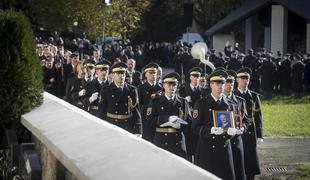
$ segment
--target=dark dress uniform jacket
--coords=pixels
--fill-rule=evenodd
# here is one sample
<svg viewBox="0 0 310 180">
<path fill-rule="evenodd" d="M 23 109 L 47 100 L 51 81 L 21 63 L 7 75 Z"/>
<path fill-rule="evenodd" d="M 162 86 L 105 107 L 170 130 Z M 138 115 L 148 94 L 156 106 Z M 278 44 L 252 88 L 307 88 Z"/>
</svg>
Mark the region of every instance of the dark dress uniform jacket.
<svg viewBox="0 0 310 180">
<path fill-rule="evenodd" d="M 280 86 L 281 90 L 286 89 L 290 89 L 291 87 L 291 70 L 292 72 L 291 65 L 291 61 L 288 59 L 284 59 L 286 60 L 282 61 L 280 68 L 280 78 L 281 76 L 280 82 Z"/>
<path fill-rule="evenodd" d="M 132 133 L 137 134 L 142 134 L 141 121 L 141 116 L 139 110 L 137 94 L 137 89 L 129 84 L 125 83 L 122 91 L 115 85 L 115 83 L 111 83 L 110 85 L 103 87 L 97 115 L 100 118 L 120 127 Z"/>
<path fill-rule="evenodd" d="M 161 85 L 157 83 L 153 86 L 147 82 L 145 82 L 145 83 L 139 86 L 138 89 L 139 103 L 141 111 L 143 131 L 142 136 L 143 138 L 149 141 L 151 141 L 149 132 L 147 130 L 146 132 L 145 123 L 147 108 L 149 104 L 151 99 L 151 95 L 156 93 L 160 93 L 161 89 L 162 91 L 162 87 Z"/>
<path fill-rule="evenodd" d="M 190 96 L 191 98 L 191 102 L 189 102 L 190 110 L 192 110 L 195 104 L 195 102 L 201 98 L 201 91 L 198 87 L 198 89 L 195 93 L 191 87 L 189 83 L 180 88 L 180 95 L 181 97 L 185 97 Z M 191 126 L 191 121 L 187 122 L 189 123 L 187 127 L 186 140 L 187 154 L 190 155 L 194 155 L 195 153 L 196 148 L 198 139 L 198 136 L 192 133 Z"/>
<path fill-rule="evenodd" d="M 295 93 L 301 93 L 303 90 L 303 76 L 305 68 L 304 62 L 303 64 L 301 61 L 299 61 L 293 65 L 292 68 L 292 88 Z"/>
<path fill-rule="evenodd" d="M 261 73 L 261 86 L 263 90 L 268 91 L 272 91 L 273 89 L 274 84 L 275 80 L 277 73 L 276 75 L 277 69 L 275 63 L 270 60 L 264 60 L 260 68 L 259 69 Z"/>
<path fill-rule="evenodd" d="M 231 142 L 233 155 L 234 166 L 236 178 L 238 180 L 245 180 L 246 178 L 245 172 L 244 157 L 243 143 L 241 135 L 236 135 L 231 138 Z M 235 116 L 235 121 L 237 118 L 241 118 L 242 124 L 241 126 L 240 122 L 235 122 L 236 128 L 241 128 L 242 126 L 245 130 L 244 133 L 246 129 L 249 124 L 248 117 L 247 119 L 247 114 L 245 104 L 245 99 L 242 98 L 233 94 L 232 95 L 231 97 L 227 97 L 227 101 L 232 105 L 234 114 Z"/>
<path fill-rule="evenodd" d="M 227 67 L 227 69 L 237 71 L 242 68 L 242 64 L 239 60 L 235 58 L 231 58 L 228 62 Z"/>
<path fill-rule="evenodd" d="M 230 136 L 225 133 L 222 135 L 216 135 L 210 134 L 211 130 L 211 127 L 213 127 L 213 116 L 212 110 L 228 111 L 232 111 L 232 108 L 224 97 L 221 99 L 220 103 L 215 102 L 210 93 L 208 96 L 198 101 L 195 106 L 193 114 L 193 119 L 192 126 L 193 132 L 199 136 L 197 147 L 196 149 L 195 164 L 209 171 L 219 177 L 226 180 L 234 180 L 235 177 L 232 152 L 231 145 Z"/>
<path fill-rule="evenodd" d="M 86 81 L 83 77 L 83 79 L 76 77 L 78 76 L 73 76 L 75 77 L 70 78 L 67 83 L 66 92 L 66 96 L 65 94 L 66 101 L 84 110 L 86 110 L 86 104 L 84 100 L 86 98 L 83 96 L 79 96 L 79 91 L 82 91 L 80 90 L 85 89 Z"/>
<path fill-rule="evenodd" d="M 86 84 L 86 88 L 85 100 L 87 108 L 87 112 L 88 110 L 91 114 L 96 115 L 98 110 L 99 100 L 100 94 L 103 87 L 109 85 L 109 84 L 108 80 L 107 80 L 101 84 L 99 83 L 98 78 L 96 78 Z M 98 96 L 97 100 L 96 100 L 91 103 L 89 102 L 89 98 L 91 97 L 93 93 L 95 93 L 97 92 L 99 93 Z"/>
<path fill-rule="evenodd" d="M 234 94 L 241 97 L 245 99 L 246 103 L 246 108 L 249 120 L 249 124 L 247 128 L 247 130 L 242 136 L 243 143 L 244 147 L 245 169 L 247 175 L 251 175 L 260 174 L 260 168 L 258 155 L 257 148 L 257 138 L 262 138 L 263 134 L 262 133 L 262 118 L 260 106 L 260 100 L 258 94 L 252 91 L 248 90 L 243 95 L 237 88 L 234 92 Z"/>
<path fill-rule="evenodd" d="M 185 152 L 182 148 L 181 144 L 182 138 L 182 131 L 184 131 L 184 127 L 181 127 L 181 129 L 177 129 L 170 127 L 161 128 L 160 125 L 167 122 L 169 117 L 174 115 L 180 117 L 178 118 L 186 119 L 188 114 L 188 107 L 187 103 L 185 99 L 177 96 L 176 95 L 172 103 L 166 98 L 164 94 L 151 99 L 147 112 L 146 125 L 147 131 L 151 133 L 150 136 L 154 144 L 162 148 L 182 157 L 185 157 Z M 158 130 L 167 130 L 167 132 L 160 131 Z"/>
</svg>

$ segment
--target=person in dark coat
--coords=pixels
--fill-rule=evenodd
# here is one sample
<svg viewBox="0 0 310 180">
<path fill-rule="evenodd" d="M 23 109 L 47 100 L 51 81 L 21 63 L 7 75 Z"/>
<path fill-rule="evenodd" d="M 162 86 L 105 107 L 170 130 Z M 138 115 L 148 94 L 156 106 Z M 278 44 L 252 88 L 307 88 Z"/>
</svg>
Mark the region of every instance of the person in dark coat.
<svg viewBox="0 0 310 180">
<path fill-rule="evenodd" d="M 184 137 L 183 133 L 185 128 L 182 122 L 187 122 L 183 120 L 189 119 L 189 112 L 188 105 L 185 99 L 177 95 L 176 94 L 178 83 L 180 78 L 179 74 L 174 72 L 166 75 L 163 79 L 163 83 L 164 93 L 156 96 L 151 100 L 147 110 L 146 123 L 146 127 L 148 132 L 155 132 L 150 136 L 153 143 L 158 146 L 170 152 L 182 157 L 186 157 Z"/>
<path fill-rule="evenodd" d="M 111 70 L 113 81 L 111 84 L 102 88 L 101 97 L 99 102 L 99 106 L 97 114 L 98 117 L 108 122 L 126 130 L 140 137 L 142 133 L 141 118 L 139 107 L 138 96 L 137 90 L 135 87 L 125 83 L 125 76 L 127 69 L 127 65 L 124 63 L 117 63 L 112 66 Z"/>
<path fill-rule="evenodd" d="M 76 72 L 76 68 L 78 61 L 78 59 L 79 57 L 77 53 L 74 53 L 70 55 L 70 59 L 66 65 L 64 65 L 64 85 L 66 88 L 67 80 L 76 75 L 77 71 Z"/>
<path fill-rule="evenodd" d="M 301 58 L 299 57 L 297 57 L 293 63 L 292 66 L 292 89 L 295 97 L 301 97 L 301 96 L 303 92 L 303 81 L 305 66 L 303 62 L 301 62 Z"/>
<path fill-rule="evenodd" d="M 241 136 L 245 131 L 247 127 L 249 122 L 248 123 L 247 113 L 245 107 L 245 99 L 242 98 L 233 94 L 234 84 L 236 75 L 237 75 L 235 71 L 229 70 L 227 72 L 228 76 L 225 85 L 224 90 L 224 94 L 228 101 L 233 107 L 235 123 L 235 126 L 237 130 L 236 135 L 231 138 L 232 149 L 233 155 L 234 167 L 236 178 L 236 179 L 240 180 L 244 180 L 246 179 L 244 162 L 244 154 L 242 137 Z"/>
<path fill-rule="evenodd" d="M 284 57 L 283 61 L 279 62 L 280 64 L 280 86 L 281 92 L 285 95 L 290 95 L 291 89 L 291 82 L 292 84 L 291 77 L 291 70 L 292 72 L 290 56 L 289 54 L 286 54 Z"/>
<path fill-rule="evenodd" d="M 231 57 L 227 64 L 227 69 L 236 71 L 241 68 L 242 68 L 242 64 L 237 58 L 237 53 L 235 50 L 231 55 Z"/>
<path fill-rule="evenodd" d="M 190 82 L 185 84 L 184 86 L 180 87 L 179 93 L 181 97 L 185 98 L 188 102 L 190 107 L 190 110 L 192 110 L 197 100 L 201 99 L 201 90 L 199 87 L 199 81 L 201 76 L 202 70 L 202 69 L 198 67 L 195 67 L 189 70 L 189 76 Z M 193 157 L 195 153 L 198 137 L 198 136 L 193 134 L 191 128 L 191 123 L 190 121 L 188 127 L 187 131 L 188 130 L 186 138 L 187 154 L 187 159 L 191 162 L 193 162 Z"/>
<path fill-rule="evenodd" d="M 276 64 L 272 61 L 272 57 L 269 55 L 268 54 L 267 59 L 263 57 L 263 62 L 259 69 L 261 76 L 261 87 L 265 94 L 265 99 L 268 100 L 272 99 L 274 83 L 277 71 L 276 66 Z"/>
<path fill-rule="evenodd" d="M 109 61 L 103 60 L 104 61 L 99 61 L 99 62 L 95 64 L 96 78 L 93 79 L 93 80 L 86 84 L 86 95 L 85 93 L 86 101 L 87 111 L 94 115 L 96 115 L 97 114 L 100 96 L 101 89 L 105 88 L 103 87 L 109 85 L 108 77 L 109 73 L 110 63 Z"/>
<path fill-rule="evenodd" d="M 132 77 L 132 85 L 136 87 L 138 87 L 141 83 L 142 85 L 142 79 L 141 72 L 140 72 L 135 69 L 136 63 L 137 62 L 133 59 L 128 59 L 127 62 L 127 67 L 128 67 L 127 71 L 128 75 Z"/>
<path fill-rule="evenodd" d="M 246 175 L 248 180 L 253 180 L 257 174 L 260 174 L 260 167 L 258 154 L 257 149 L 257 143 L 263 142 L 263 138 L 262 119 L 260 99 L 258 94 L 248 89 L 250 78 L 251 70 L 248 68 L 243 68 L 237 71 L 237 80 L 238 86 L 236 90 L 235 88 L 234 94 L 241 97 L 241 98 L 245 99 L 246 109 L 248 116 L 249 120 L 249 124 L 246 132 L 242 136 L 244 152 L 245 169 Z"/>
<path fill-rule="evenodd" d="M 211 93 L 210 87 L 209 86 L 207 80 L 208 75 L 204 73 L 202 73 L 200 78 L 199 81 L 199 86 L 201 93 L 201 98 L 205 97 L 209 94 Z"/>
<path fill-rule="evenodd" d="M 228 103 L 227 99 L 223 96 L 224 84 L 226 80 L 227 76 L 226 72 L 222 70 L 215 70 L 208 78 L 210 82 L 211 93 L 202 99 L 198 100 L 194 108 L 193 113 L 192 129 L 195 134 L 199 137 L 195 155 L 195 164 L 208 171 L 225 180 L 232 180 L 236 179 L 234 169 L 233 158 L 230 138 L 237 133 L 235 127 L 230 127 L 224 131 L 223 127 L 218 127 L 218 125 L 214 123 L 220 117 L 215 115 L 222 111 L 228 112 L 233 110 L 232 106 Z M 231 120 L 233 118 L 230 116 Z"/>
<path fill-rule="evenodd" d="M 83 102 L 86 91 L 85 90 L 85 86 L 87 82 L 85 79 L 85 67 L 80 63 L 78 63 L 76 67 L 77 73 L 77 75 L 72 77 L 69 79 L 68 80 L 66 87 L 65 100 L 70 103 L 84 110 L 86 110 L 86 105 L 84 101 Z"/>
<path fill-rule="evenodd" d="M 305 92 L 307 94 L 309 94 L 310 92 L 310 54 L 307 54 L 304 61 L 305 65 L 304 76 Z"/>
<path fill-rule="evenodd" d="M 148 132 L 146 126 L 145 128 L 146 122 L 146 120 L 147 108 L 152 98 L 153 98 L 157 95 L 160 95 L 162 90 L 162 86 L 157 82 L 157 71 L 158 67 L 159 67 L 157 63 L 148 63 L 143 69 L 143 73 L 146 79 L 146 82 L 139 86 L 138 89 L 139 103 L 141 111 L 143 131 L 142 136 L 142 138 L 148 140 L 148 141 L 152 141 L 151 137 L 150 137 L 153 132 Z"/>
<path fill-rule="evenodd" d="M 249 88 L 255 91 L 259 92 L 261 87 L 261 83 L 258 70 L 260 66 L 261 65 L 259 60 L 257 56 L 254 55 L 254 53 L 253 49 L 249 49 L 248 52 L 248 56 L 245 57 L 243 63 L 243 67 L 247 67 L 252 70 L 251 80 L 249 84 Z"/>
</svg>

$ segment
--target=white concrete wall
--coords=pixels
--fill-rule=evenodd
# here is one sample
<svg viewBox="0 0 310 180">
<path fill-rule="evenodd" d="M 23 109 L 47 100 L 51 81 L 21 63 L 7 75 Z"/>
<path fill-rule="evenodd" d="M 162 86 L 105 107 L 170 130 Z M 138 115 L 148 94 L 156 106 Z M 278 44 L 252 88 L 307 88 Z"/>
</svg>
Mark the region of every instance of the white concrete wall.
<svg viewBox="0 0 310 180">
<path fill-rule="evenodd" d="M 271 25 L 271 53 L 272 51 L 275 55 L 277 51 L 279 51 L 283 54 L 284 53 L 286 53 L 287 45 L 287 25 L 288 27 L 287 18 L 287 9 L 281 5 L 272 5 Z"/>
<path fill-rule="evenodd" d="M 195 180 L 218 179 L 213 175 L 194 165 L 185 160 L 159 148 L 131 134 L 126 131 L 95 117 L 47 93 L 44 93 L 44 102 L 41 106 L 22 116 L 22 123 L 32 134 L 39 141 L 44 144 L 48 151 L 56 157 L 74 177 L 78 179 L 119 180 L 123 179 L 130 180 L 159 180 L 157 179 Z M 43 177 L 43 179 L 52 179 L 47 177 Z"/>
<path fill-rule="evenodd" d="M 229 44 L 234 47 L 235 39 L 234 35 L 230 34 L 214 34 L 213 37 L 213 49 L 214 49 L 218 52 L 222 51 L 223 52 L 224 52 L 224 48 L 227 41 L 229 41 Z"/>
</svg>

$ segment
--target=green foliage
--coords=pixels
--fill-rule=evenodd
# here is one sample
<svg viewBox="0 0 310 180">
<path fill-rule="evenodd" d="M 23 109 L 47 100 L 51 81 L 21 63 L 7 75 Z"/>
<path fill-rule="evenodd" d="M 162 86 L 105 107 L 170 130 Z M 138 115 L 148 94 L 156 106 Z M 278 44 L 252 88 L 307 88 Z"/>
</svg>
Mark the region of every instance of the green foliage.
<svg viewBox="0 0 310 180">
<path fill-rule="evenodd" d="M 309 102 L 310 96 L 306 96 L 299 99 L 292 97 L 276 97 L 272 99 L 274 100 L 268 101 L 263 101 L 262 106 L 263 124 L 264 134 L 267 136 L 306 136 L 310 135 L 310 125 L 309 121 L 310 113 L 309 108 L 310 110 L 310 104 Z"/>
<path fill-rule="evenodd" d="M 29 111 L 42 103 L 43 98 L 42 93 L 43 93 L 42 78 L 40 63 L 38 57 L 35 52 L 35 48 L 34 37 L 28 21 L 25 16 L 20 13 L 10 11 L 6 12 L 0 11 L 0 37 L 1 41 L 0 46 L 0 75 L 1 79 L 0 88 L 0 130 L 7 128 L 17 128 L 20 124 L 20 118 L 22 114 Z"/>
<path fill-rule="evenodd" d="M 299 164 L 298 163 L 297 168 L 300 172 L 297 177 L 293 178 L 296 180 L 303 180 L 310 179 L 310 165 L 308 164 Z"/>
<path fill-rule="evenodd" d="M 143 41 L 175 41 L 176 39 L 181 33 L 186 31 L 185 27 L 183 27 L 183 6 L 184 0 L 176 0 L 172 1 L 162 0 L 152 0 L 149 8 L 144 14 L 141 21 L 141 27 L 140 32 L 137 32 L 136 39 Z"/>
<path fill-rule="evenodd" d="M 79 33 L 86 32 L 89 38 L 94 39 L 102 35 L 103 23 L 103 17 L 105 20 L 105 36 L 115 36 L 119 37 L 124 36 L 130 36 L 133 32 L 135 30 L 139 28 L 140 17 L 149 4 L 149 0 L 138 0 L 132 1 L 114 0 L 111 6 L 104 5 L 101 0 L 86 1 L 84 0 L 38 0 L 32 1 L 31 8 L 33 22 L 39 26 L 49 30 L 49 31 L 68 32 L 72 32 Z M 72 24 L 75 22 L 79 22 L 76 27 Z"/>
<path fill-rule="evenodd" d="M 237 8 L 246 0 L 197 0 L 195 4 L 194 11 L 194 18 L 196 22 L 200 25 L 202 29 L 206 30 L 216 23 L 216 22 L 220 20 Z"/>
</svg>

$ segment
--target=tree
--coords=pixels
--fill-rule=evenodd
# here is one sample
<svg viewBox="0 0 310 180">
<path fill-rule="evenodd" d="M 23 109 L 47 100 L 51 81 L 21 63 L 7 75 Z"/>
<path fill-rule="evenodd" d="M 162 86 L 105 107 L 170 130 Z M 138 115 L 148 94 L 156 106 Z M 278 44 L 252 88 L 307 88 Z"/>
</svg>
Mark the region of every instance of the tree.
<svg viewBox="0 0 310 180">
<path fill-rule="evenodd" d="M 0 36 L 1 40 L 0 47 L 0 75 L 1 79 L 0 88 L 0 130 L 10 128 L 19 129 L 20 125 L 20 119 L 21 115 L 42 103 L 43 99 L 42 92 L 43 94 L 42 75 L 40 62 L 35 50 L 35 46 L 34 37 L 32 33 L 31 27 L 26 17 L 22 13 L 18 13 L 11 11 L 6 12 L 0 11 Z"/>
<path fill-rule="evenodd" d="M 143 12 L 148 6 L 150 0 L 133 0 L 129 1 L 117 0 L 113 0 L 112 5 L 107 6 L 100 0 L 87 1 L 83 0 L 38 0 L 32 1 L 31 10 L 33 13 L 33 22 L 42 27 L 51 31 L 66 32 L 73 32 L 80 33 L 85 32 L 92 40 L 102 35 L 103 17 L 105 20 L 105 34 L 108 36 L 120 36 L 131 35 L 135 30 L 139 28 L 139 23 L 140 17 Z M 72 24 L 75 22 L 78 24 L 76 27 Z"/>
<path fill-rule="evenodd" d="M 240 6 L 245 0 L 196 0 L 194 4 L 194 9 L 193 18 L 202 29 L 206 30 L 216 23 L 216 22 L 220 20 L 230 13 L 233 10 Z"/>
<path fill-rule="evenodd" d="M 143 15 L 141 22 L 141 27 L 140 31 L 136 35 L 136 39 L 142 41 L 144 40 L 149 41 L 175 41 L 177 36 L 186 30 L 183 26 L 183 17 L 182 13 L 184 0 L 176 0 L 172 1 L 162 0 L 152 0 L 149 8 Z"/>
</svg>

